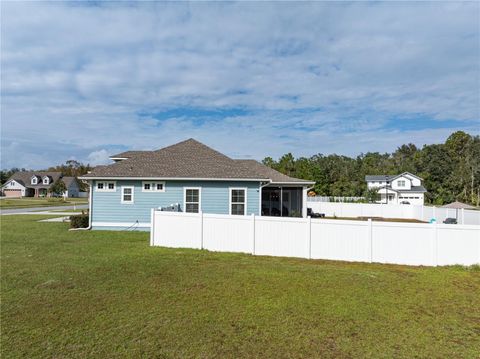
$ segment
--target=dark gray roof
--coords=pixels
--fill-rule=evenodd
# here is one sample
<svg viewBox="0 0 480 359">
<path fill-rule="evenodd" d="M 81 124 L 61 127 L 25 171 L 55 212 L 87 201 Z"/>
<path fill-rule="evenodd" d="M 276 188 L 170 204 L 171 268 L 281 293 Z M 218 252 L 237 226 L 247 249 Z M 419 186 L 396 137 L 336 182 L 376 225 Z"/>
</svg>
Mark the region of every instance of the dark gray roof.
<svg viewBox="0 0 480 359">
<path fill-rule="evenodd" d="M 395 175 L 366 175 L 365 178 L 366 181 L 391 181 L 389 180 L 397 176 Z"/>
<path fill-rule="evenodd" d="M 390 181 L 394 180 L 396 178 L 400 177 L 404 175 L 409 175 L 421 180 L 423 179 L 409 172 L 403 172 L 403 173 L 395 175 L 366 175 L 365 178 L 366 181 L 386 181 L 384 180 Z"/>
<path fill-rule="evenodd" d="M 274 183 L 286 183 L 293 182 L 306 183 L 304 184 L 314 183 L 314 181 L 311 181 L 290 177 L 275 170 L 255 160 L 247 159 L 240 159 L 235 161 L 254 171 L 264 178 L 268 178 Z"/>
<path fill-rule="evenodd" d="M 20 183 L 26 187 L 33 188 L 49 188 L 54 182 L 60 178 L 61 178 L 62 172 L 40 171 L 21 171 L 15 173 L 11 176 L 7 182 L 12 179 Z M 50 179 L 50 185 L 43 185 L 42 180 L 43 176 L 48 176 Z M 31 179 L 35 175 L 38 179 L 38 185 L 31 185 Z"/>
<path fill-rule="evenodd" d="M 81 177 L 86 179 L 91 178 L 133 177 L 150 178 L 178 178 L 201 179 L 252 179 L 261 180 L 280 179 L 284 182 L 301 182 L 310 183 L 310 181 L 304 181 L 291 178 L 252 160 L 234 160 L 193 139 L 188 140 L 154 151 L 128 151 L 111 157 L 122 157 L 127 159 L 105 166 L 96 167 L 88 174 Z"/>
<path fill-rule="evenodd" d="M 416 193 L 423 192 L 427 192 L 427 190 L 422 186 L 411 186 L 411 188 L 409 189 L 394 189 L 390 187 L 392 186 L 387 186 L 388 190 L 390 190 L 396 192 L 403 192 L 401 193 L 408 192 L 412 192 Z M 385 189 L 386 186 L 380 186 L 382 187 L 377 187 L 380 189 Z"/>
<path fill-rule="evenodd" d="M 150 151 L 128 151 L 120 153 L 110 156 L 110 158 L 130 158 L 136 155 L 141 154 L 145 152 L 152 152 Z"/>
</svg>

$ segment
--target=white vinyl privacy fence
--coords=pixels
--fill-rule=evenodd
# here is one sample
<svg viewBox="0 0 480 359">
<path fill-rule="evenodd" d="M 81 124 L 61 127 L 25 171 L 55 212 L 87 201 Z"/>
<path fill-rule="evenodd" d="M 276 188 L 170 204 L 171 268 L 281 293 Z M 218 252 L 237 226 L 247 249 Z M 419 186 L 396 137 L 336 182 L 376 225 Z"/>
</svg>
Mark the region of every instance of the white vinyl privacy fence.
<svg viewBox="0 0 480 359">
<path fill-rule="evenodd" d="M 415 219 L 422 221 L 428 222 L 432 219 L 436 219 L 437 222 L 442 222 L 447 218 L 457 218 L 458 224 L 480 225 L 480 211 L 476 210 L 452 209 L 438 207 L 407 205 L 381 204 L 343 203 L 314 202 L 307 200 L 307 207 L 312 209 L 314 213 L 323 213 L 328 217 L 377 217 L 392 218 Z"/>
<path fill-rule="evenodd" d="M 178 247 L 202 249 L 225 252 L 238 252 L 260 255 L 353 261 L 435 266 L 456 264 L 469 265 L 480 263 L 480 226 L 406 223 L 398 223 L 300 218 L 218 215 L 212 214 L 152 211 L 151 235 L 150 240 L 152 246 Z"/>
</svg>

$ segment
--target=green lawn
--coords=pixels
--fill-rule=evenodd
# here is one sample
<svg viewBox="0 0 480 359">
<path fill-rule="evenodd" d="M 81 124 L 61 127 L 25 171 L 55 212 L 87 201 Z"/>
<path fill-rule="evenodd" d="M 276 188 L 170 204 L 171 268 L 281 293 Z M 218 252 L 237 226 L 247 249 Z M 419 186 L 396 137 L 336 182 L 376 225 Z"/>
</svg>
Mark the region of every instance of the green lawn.
<svg viewBox="0 0 480 359">
<path fill-rule="evenodd" d="M 87 231 L 69 232 L 64 223 L 38 223 L 39 216 L 1 216 L 1 358 L 111 358 L 115 357 L 236 358 L 256 357 L 267 358 L 478 358 L 480 345 L 480 272 L 478 267 L 426 268 L 250 256 L 181 249 L 149 248 L 148 233 Z"/>
<path fill-rule="evenodd" d="M 37 198 L 27 197 L 25 198 L 6 198 L 0 200 L 0 208 L 4 209 L 19 208 L 37 207 L 60 206 L 70 206 L 74 204 L 88 204 L 88 200 L 85 198 L 67 198 L 65 201 L 61 198 Z"/>
</svg>

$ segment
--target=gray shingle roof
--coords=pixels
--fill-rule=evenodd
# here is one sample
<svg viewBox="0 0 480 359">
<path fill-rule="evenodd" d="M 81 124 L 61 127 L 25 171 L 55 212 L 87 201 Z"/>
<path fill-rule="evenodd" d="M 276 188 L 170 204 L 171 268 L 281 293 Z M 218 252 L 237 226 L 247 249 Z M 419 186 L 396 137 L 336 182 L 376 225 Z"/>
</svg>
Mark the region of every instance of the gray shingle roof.
<svg viewBox="0 0 480 359">
<path fill-rule="evenodd" d="M 128 151 L 120 153 L 110 156 L 110 158 L 130 158 L 136 155 L 141 154 L 145 152 L 152 152 L 150 151 Z"/>
<path fill-rule="evenodd" d="M 97 167 L 88 174 L 81 177 L 86 179 L 91 178 L 133 177 L 148 178 L 178 178 L 201 179 L 253 179 L 260 180 L 281 179 L 285 182 L 301 182 L 302 180 L 293 179 L 252 160 L 234 160 L 211 148 L 193 139 L 188 140 L 154 151 L 128 151 L 111 157 L 123 157 L 132 156 L 127 159 L 110 165 Z M 303 182 L 310 183 L 308 180 Z"/>
<path fill-rule="evenodd" d="M 60 178 L 61 178 L 62 172 L 40 171 L 21 171 L 13 174 L 8 180 L 14 179 L 16 181 L 20 183 L 26 187 L 33 188 L 49 188 L 54 182 Z M 50 179 L 50 185 L 43 185 L 42 180 L 43 176 L 48 176 Z M 38 179 L 38 185 L 31 185 L 31 178 L 35 175 Z"/>
<path fill-rule="evenodd" d="M 365 178 L 366 181 L 391 181 L 389 180 L 397 176 L 395 175 L 366 175 Z"/>
<path fill-rule="evenodd" d="M 314 184 L 314 181 L 311 181 L 290 177 L 275 170 L 255 160 L 247 159 L 240 159 L 235 161 L 254 171 L 263 177 L 271 179 L 273 183 L 283 183 L 296 182 L 308 184 L 310 183 Z"/>
</svg>

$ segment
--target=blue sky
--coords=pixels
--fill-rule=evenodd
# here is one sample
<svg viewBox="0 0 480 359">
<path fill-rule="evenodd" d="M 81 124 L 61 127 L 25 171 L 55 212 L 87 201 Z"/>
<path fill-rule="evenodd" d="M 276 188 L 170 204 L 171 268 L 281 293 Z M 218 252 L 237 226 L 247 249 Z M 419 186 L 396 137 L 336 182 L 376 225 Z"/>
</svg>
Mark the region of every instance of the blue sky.
<svg viewBox="0 0 480 359">
<path fill-rule="evenodd" d="M 31 3 L 1 2 L 1 167 L 41 168 L 75 159 L 96 165 L 108 162 L 108 155 L 128 149 L 154 149 L 193 137 L 231 156 L 261 159 L 266 156 L 277 157 L 289 151 L 296 156 L 309 156 L 317 153 L 354 155 L 369 151 L 392 151 L 401 144 L 411 142 L 419 145 L 443 142 L 452 131 L 460 130 L 480 134 L 480 4 L 476 2 L 333 2 L 155 3 L 151 2 L 131 3 Z"/>
</svg>

